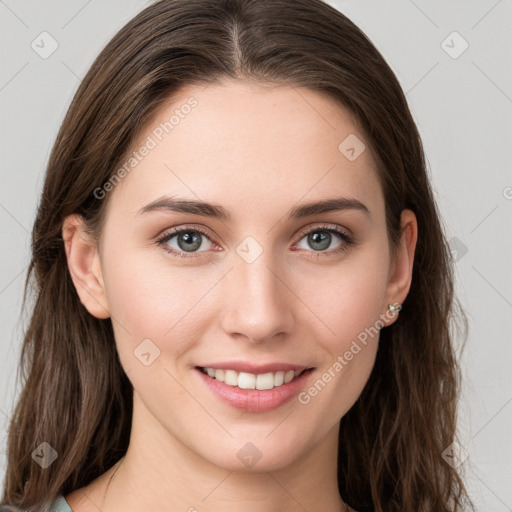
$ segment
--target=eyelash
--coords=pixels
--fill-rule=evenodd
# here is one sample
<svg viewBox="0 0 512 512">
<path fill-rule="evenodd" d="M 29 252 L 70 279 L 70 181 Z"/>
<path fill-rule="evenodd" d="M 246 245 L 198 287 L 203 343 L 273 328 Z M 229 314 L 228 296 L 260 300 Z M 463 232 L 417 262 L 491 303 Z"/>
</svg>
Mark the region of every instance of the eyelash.
<svg viewBox="0 0 512 512">
<path fill-rule="evenodd" d="M 327 251 L 308 251 L 316 254 L 318 258 L 344 252 L 354 243 L 353 239 L 343 231 L 328 225 L 323 225 L 308 229 L 304 229 L 299 232 L 299 241 L 307 235 L 316 232 L 328 232 L 335 235 L 343 242 L 338 248 Z M 185 253 L 171 248 L 166 244 L 171 238 L 184 232 L 196 232 L 200 233 L 213 243 L 210 234 L 201 228 L 197 227 L 189 227 L 185 226 L 185 227 L 167 232 L 156 239 L 156 244 L 161 247 L 167 252 L 173 255 L 183 258 L 191 258 L 198 257 L 202 251 L 194 253 Z"/>
</svg>

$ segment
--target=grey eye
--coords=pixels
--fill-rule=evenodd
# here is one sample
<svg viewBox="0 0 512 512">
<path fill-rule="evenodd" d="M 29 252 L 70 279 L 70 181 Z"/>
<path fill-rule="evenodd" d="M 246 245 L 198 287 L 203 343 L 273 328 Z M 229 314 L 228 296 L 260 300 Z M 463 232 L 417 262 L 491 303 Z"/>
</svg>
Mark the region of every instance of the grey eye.
<svg viewBox="0 0 512 512">
<path fill-rule="evenodd" d="M 171 235 L 166 239 L 165 243 L 177 251 L 192 252 L 197 252 L 202 245 L 204 240 L 211 245 L 211 241 L 202 233 L 198 231 L 189 229 L 176 232 Z M 173 243 L 170 242 L 176 242 L 177 246 Z M 206 250 L 211 247 L 207 246 Z"/>
<path fill-rule="evenodd" d="M 301 247 L 302 249 L 306 249 L 310 248 L 316 251 L 324 251 L 329 248 L 333 249 L 336 247 L 330 247 L 332 241 L 337 238 L 339 242 L 339 245 L 341 245 L 341 241 L 339 236 L 334 235 L 328 231 L 318 229 L 311 232 L 304 236 L 302 240 L 306 239 L 307 243 L 310 247 Z"/>
</svg>

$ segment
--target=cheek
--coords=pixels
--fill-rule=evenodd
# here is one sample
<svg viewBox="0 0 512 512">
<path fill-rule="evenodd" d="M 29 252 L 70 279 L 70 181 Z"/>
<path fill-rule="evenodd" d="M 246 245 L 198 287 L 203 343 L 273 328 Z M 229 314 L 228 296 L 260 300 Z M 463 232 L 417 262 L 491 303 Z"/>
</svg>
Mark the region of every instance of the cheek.
<svg viewBox="0 0 512 512">
<path fill-rule="evenodd" d="M 308 300 L 314 310 L 322 312 L 318 316 L 322 323 L 330 329 L 321 328 L 328 335 L 317 336 L 326 353 L 315 380 L 298 400 L 308 407 L 331 410 L 333 419 L 343 416 L 356 401 L 363 389 L 371 373 L 377 352 L 387 283 L 388 261 L 378 256 L 379 251 L 368 251 L 361 255 L 356 262 L 338 268 L 322 281 L 325 285 L 323 294 L 318 293 L 320 288 L 312 288 L 314 279 L 303 282 L 302 295 L 306 294 L 309 288 Z M 320 284 L 318 275 L 315 283 Z"/>
<path fill-rule="evenodd" d="M 218 282 L 223 273 L 205 266 L 192 268 L 173 266 L 167 259 L 157 252 L 142 254 L 130 248 L 125 254 L 131 255 L 123 257 L 113 251 L 105 262 L 105 273 L 104 278 L 107 295 L 120 356 L 127 363 L 127 367 L 131 366 L 129 355 L 145 340 L 150 339 L 161 352 L 158 363 L 171 362 L 175 364 L 182 354 L 192 346 L 195 340 L 201 337 L 199 331 L 203 326 L 197 319 L 206 318 L 209 305 L 208 295 Z"/>
<path fill-rule="evenodd" d="M 356 337 L 367 328 L 374 326 L 384 312 L 383 304 L 385 300 L 387 290 L 389 266 L 389 260 L 380 256 L 386 251 L 376 244 L 369 244 L 365 248 L 350 255 L 338 265 L 327 268 L 319 268 L 307 273 L 297 281 L 299 295 L 316 315 L 323 327 L 323 331 L 328 333 L 330 352 L 344 350 L 347 343 Z"/>
<path fill-rule="evenodd" d="M 379 311 L 377 306 L 364 300 L 364 295 L 357 299 L 352 297 L 350 304 L 340 303 L 337 316 L 333 314 L 331 324 L 335 333 L 327 339 L 323 338 L 324 356 L 316 372 L 315 378 L 310 384 L 298 397 L 299 403 L 306 406 L 314 417 L 326 415 L 326 426 L 337 421 L 354 405 L 363 390 L 371 374 L 374 365 L 379 343 Z"/>
</svg>

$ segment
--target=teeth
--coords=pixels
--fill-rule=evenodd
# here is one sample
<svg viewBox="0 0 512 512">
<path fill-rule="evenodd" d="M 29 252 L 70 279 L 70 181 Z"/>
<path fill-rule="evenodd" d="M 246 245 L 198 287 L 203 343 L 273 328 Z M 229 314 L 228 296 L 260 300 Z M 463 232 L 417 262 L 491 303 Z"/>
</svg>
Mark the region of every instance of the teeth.
<svg viewBox="0 0 512 512">
<path fill-rule="evenodd" d="M 202 368 L 203 373 L 222 382 L 231 386 L 238 387 L 242 389 L 249 389 L 268 390 L 288 383 L 302 373 L 302 370 L 295 371 L 291 370 L 286 372 L 282 371 L 273 372 L 257 375 L 245 372 L 237 372 L 233 370 L 229 370 L 208 368 Z"/>
<path fill-rule="evenodd" d="M 284 378 L 285 372 L 283 371 L 279 371 L 274 374 L 274 384 L 276 387 L 280 386 L 284 384 Z"/>
<path fill-rule="evenodd" d="M 253 374 L 242 372 L 241 371 L 239 375 L 238 373 L 238 384 L 237 382 L 238 387 L 242 388 L 243 389 L 255 389 L 256 387 L 256 376 Z"/>
<path fill-rule="evenodd" d="M 232 370 L 226 370 L 225 373 L 225 377 L 224 382 L 229 385 L 233 386 L 237 386 L 238 384 L 238 375 L 236 371 Z"/>
<path fill-rule="evenodd" d="M 285 384 L 291 381 L 295 376 L 294 371 L 288 371 L 284 376 L 284 382 Z"/>
</svg>

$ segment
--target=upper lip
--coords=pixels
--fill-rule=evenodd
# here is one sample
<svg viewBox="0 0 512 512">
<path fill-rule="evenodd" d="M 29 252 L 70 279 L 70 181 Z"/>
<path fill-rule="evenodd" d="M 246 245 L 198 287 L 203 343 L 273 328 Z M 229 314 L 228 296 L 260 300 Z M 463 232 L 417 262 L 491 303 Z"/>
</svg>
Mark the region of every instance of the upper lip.
<svg viewBox="0 0 512 512">
<path fill-rule="evenodd" d="M 217 362 L 200 365 L 197 367 L 229 370 L 230 369 L 239 372 L 243 372 L 250 373 L 255 375 L 280 371 L 302 371 L 313 367 L 282 362 L 276 362 L 261 364 L 257 364 L 244 361 L 231 361 L 229 362 Z"/>
</svg>

